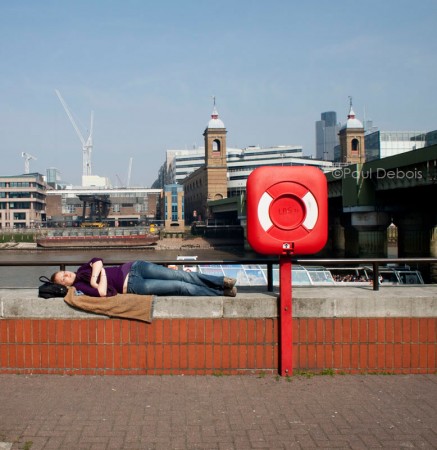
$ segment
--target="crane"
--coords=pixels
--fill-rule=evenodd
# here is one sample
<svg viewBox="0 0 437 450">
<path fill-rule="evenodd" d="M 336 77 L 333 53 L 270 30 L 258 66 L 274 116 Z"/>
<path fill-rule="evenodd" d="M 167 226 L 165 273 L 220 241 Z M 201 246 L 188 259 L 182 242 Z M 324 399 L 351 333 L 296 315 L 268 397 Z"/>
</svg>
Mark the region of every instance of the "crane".
<svg viewBox="0 0 437 450">
<path fill-rule="evenodd" d="M 30 160 L 36 160 L 37 158 L 25 152 L 22 152 L 21 155 L 25 160 L 24 165 L 24 173 L 27 174 L 30 172 Z"/>
<path fill-rule="evenodd" d="M 86 142 L 76 123 L 65 101 L 58 90 L 54 90 L 59 99 L 72 125 L 82 144 L 83 160 L 83 170 L 82 172 L 83 176 L 92 175 L 91 156 L 93 145 L 92 138 L 93 128 L 94 114 L 91 110 L 90 130 Z"/>
<path fill-rule="evenodd" d="M 116 174 L 116 177 L 120 186 L 120 187 L 124 187 L 128 188 L 130 187 L 130 183 L 132 168 L 132 163 L 133 159 L 134 158 L 130 157 L 128 170 L 126 186 L 123 182 L 118 174 Z"/>
<path fill-rule="evenodd" d="M 118 183 L 116 187 L 121 187 L 122 188 L 124 187 L 124 183 L 123 182 L 119 176 L 120 175 L 116 174 L 117 182 Z M 118 185 L 119 183 L 119 186 Z"/>
<path fill-rule="evenodd" d="M 129 163 L 127 179 L 126 187 L 129 188 L 130 186 L 131 175 L 132 169 L 132 164 L 133 158 L 131 157 L 129 161 Z"/>
</svg>

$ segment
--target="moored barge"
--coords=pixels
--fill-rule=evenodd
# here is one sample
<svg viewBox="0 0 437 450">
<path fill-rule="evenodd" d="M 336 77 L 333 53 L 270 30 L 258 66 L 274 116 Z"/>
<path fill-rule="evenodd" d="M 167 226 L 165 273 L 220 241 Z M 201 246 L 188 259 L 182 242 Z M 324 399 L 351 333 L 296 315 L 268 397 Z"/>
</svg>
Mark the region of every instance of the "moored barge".
<svg viewBox="0 0 437 450">
<path fill-rule="evenodd" d="M 143 232 L 133 233 L 104 233 L 100 232 L 86 233 L 75 233 L 62 232 L 58 233 L 53 233 L 43 236 L 37 237 L 36 242 L 38 247 L 47 248 L 88 248 L 97 247 L 101 248 L 106 247 L 140 247 L 153 246 L 159 240 L 159 236 L 154 234 Z"/>
</svg>

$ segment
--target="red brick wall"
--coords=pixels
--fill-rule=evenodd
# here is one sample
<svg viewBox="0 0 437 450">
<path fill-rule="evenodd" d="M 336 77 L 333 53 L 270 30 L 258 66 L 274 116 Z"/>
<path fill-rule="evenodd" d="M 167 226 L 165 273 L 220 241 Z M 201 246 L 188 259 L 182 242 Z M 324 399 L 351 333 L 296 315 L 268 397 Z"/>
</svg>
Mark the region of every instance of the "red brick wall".
<svg viewBox="0 0 437 450">
<path fill-rule="evenodd" d="M 186 319 L 156 320 L 150 325 L 140 322 L 115 319 L 108 320 L 94 319 L 67 320 L 61 319 L 6 319 L 0 321 L 0 373 L 116 374 L 234 374 L 264 372 L 278 373 L 278 321 L 273 319 Z M 348 373 L 386 372 L 393 373 L 434 373 L 436 369 L 436 318 L 389 318 L 311 319 L 293 319 L 293 371 L 320 371 L 328 369 Z"/>
</svg>

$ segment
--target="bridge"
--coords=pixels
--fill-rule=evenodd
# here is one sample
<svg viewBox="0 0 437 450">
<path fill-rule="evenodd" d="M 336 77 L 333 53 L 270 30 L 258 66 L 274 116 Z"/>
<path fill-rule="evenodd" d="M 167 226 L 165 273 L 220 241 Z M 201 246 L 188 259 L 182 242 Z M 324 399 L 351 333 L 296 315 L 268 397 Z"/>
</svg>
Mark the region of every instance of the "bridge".
<svg viewBox="0 0 437 450">
<path fill-rule="evenodd" d="M 385 158 L 362 163 L 343 166 L 327 173 L 329 205 L 329 240 L 320 257 L 374 258 L 395 257 L 437 257 L 437 209 L 436 205 L 437 191 L 437 145 L 423 148 Z M 208 207 L 215 218 L 234 222 L 238 219 L 244 228 L 246 224 L 245 196 L 241 196 L 208 202 Z M 437 269 L 430 269 L 436 273 L 433 277 L 437 280 Z"/>
<path fill-rule="evenodd" d="M 437 145 L 435 145 L 386 158 L 342 167 L 326 174 L 328 182 L 330 241 L 327 248 L 336 255 L 348 257 L 387 257 L 435 256 L 437 252 L 437 209 L 435 199 L 437 195 Z"/>
</svg>

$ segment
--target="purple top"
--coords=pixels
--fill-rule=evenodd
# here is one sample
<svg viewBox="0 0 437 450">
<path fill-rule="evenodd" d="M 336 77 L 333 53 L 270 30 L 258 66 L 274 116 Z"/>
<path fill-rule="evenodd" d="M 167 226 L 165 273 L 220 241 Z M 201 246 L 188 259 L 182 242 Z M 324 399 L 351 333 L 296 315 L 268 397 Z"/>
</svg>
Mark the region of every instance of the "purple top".
<svg viewBox="0 0 437 450">
<path fill-rule="evenodd" d="M 107 297 L 114 296 L 119 293 L 123 293 L 123 288 L 124 282 L 132 266 L 133 262 L 129 262 L 119 266 L 105 267 L 107 282 Z M 76 277 L 73 286 L 84 294 L 95 297 L 100 297 L 98 290 L 90 285 L 90 283 L 92 272 L 92 263 L 99 261 L 104 261 L 100 258 L 93 258 L 88 262 L 80 266 L 76 273 Z M 100 280 L 100 275 L 97 281 L 98 283 Z"/>
</svg>

